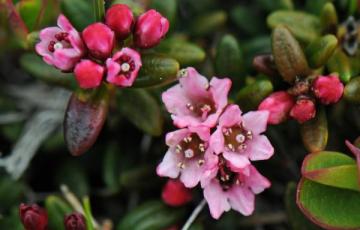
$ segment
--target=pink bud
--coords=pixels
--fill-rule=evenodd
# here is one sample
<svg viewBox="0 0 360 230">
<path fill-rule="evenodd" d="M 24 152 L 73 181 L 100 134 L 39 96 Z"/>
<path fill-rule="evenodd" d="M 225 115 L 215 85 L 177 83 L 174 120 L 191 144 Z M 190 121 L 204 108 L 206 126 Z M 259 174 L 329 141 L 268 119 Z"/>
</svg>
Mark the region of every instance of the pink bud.
<svg viewBox="0 0 360 230">
<path fill-rule="evenodd" d="M 130 87 L 133 83 L 137 77 L 139 71 L 142 65 L 140 54 L 136 51 L 132 49 L 128 48 L 124 48 L 114 54 L 113 58 L 108 58 L 106 62 L 107 72 L 107 81 L 115 85 L 123 87 Z"/>
<path fill-rule="evenodd" d="M 47 214 L 44 209 L 40 208 L 39 206 L 35 204 L 31 205 L 21 204 L 19 208 L 20 219 L 25 229 L 26 230 L 46 230 L 47 228 L 48 222 L 48 218 Z"/>
<path fill-rule="evenodd" d="M 105 68 L 102 66 L 90 60 L 82 60 L 81 62 L 77 64 L 74 70 L 75 76 L 78 83 L 81 88 L 85 89 L 94 88 L 98 87 L 101 83 L 104 74 Z"/>
<path fill-rule="evenodd" d="M 298 99 L 296 102 L 296 103 L 292 108 L 290 112 L 290 116 L 292 117 L 300 123 L 303 123 L 315 117 L 316 113 L 316 110 L 315 105 L 313 101 L 309 99 Z"/>
<path fill-rule="evenodd" d="M 128 6 L 124 4 L 116 4 L 107 10 L 105 18 L 106 24 L 115 32 L 116 36 L 120 39 L 124 39 L 130 35 L 134 21 L 133 13 L 132 12 Z"/>
<path fill-rule="evenodd" d="M 160 41 L 164 37 L 168 31 L 169 27 L 169 21 L 159 13 L 154 10 L 149 10 L 140 16 L 137 21 L 135 27 L 135 33 L 134 35 L 135 45 L 141 48 L 150 48 L 156 46 Z"/>
<path fill-rule="evenodd" d="M 72 213 L 72 214 L 65 216 L 64 222 L 65 228 L 67 230 L 86 230 L 86 224 L 85 219 L 83 215 L 79 213 Z"/>
<path fill-rule="evenodd" d="M 271 94 L 261 102 L 258 108 L 258 110 L 265 110 L 269 111 L 268 125 L 269 124 L 278 124 L 284 121 L 288 118 L 289 113 L 294 104 L 294 100 L 292 96 L 285 91 L 280 91 Z"/>
<path fill-rule="evenodd" d="M 167 204 L 175 207 L 182 206 L 192 200 L 192 197 L 191 190 L 185 187 L 184 184 L 177 180 L 169 179 L 165 185 L 162 190 L 162 200 Z"/>
<path fill-rule="evenodd" d="M 343 94 L 344 89 L 344 85 L 341 82 L 337 76 L 318 76 L 314 81 L 312 85 L 312 89 L 315 95 L 320 101 L 323 104 L 328 104 L 335 103 L 339 101 Z"/>
<path fill-rule="evenodd" d="M 100 23 L 93 23 L 85 28 L 82 33 L 82 36 L 85 43 L 91 55 L 92 56 L 99 59 L 105 59 L 111 56 L 112 48 L 113 50 L 115 38 L 114 37 L 114 33 L 109 27 L 104 24 Z"/>
</svg>

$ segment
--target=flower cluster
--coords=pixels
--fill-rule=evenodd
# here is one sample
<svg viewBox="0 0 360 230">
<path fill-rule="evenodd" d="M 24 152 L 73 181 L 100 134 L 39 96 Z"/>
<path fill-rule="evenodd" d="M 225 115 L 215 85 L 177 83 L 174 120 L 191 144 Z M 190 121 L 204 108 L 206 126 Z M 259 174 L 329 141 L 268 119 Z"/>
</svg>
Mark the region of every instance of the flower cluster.
<svg viewBox="0 0 360 230">
<path fill-rule="evenodd" d="M 55 67 L 65 72 L 74 72 L 77 81 L 80 87 L 86 89 L 98 87 L 106 75 L 106 81 L 117 86 L 124 87 L 128 87 L 132 85 L 135 80 L 142 65 L 140 54 L 134 48 L 124 47 L 120 49 L 116 46 L 116 41 L 123 41 L 132 35 L 133 40 L 132 43 L 137 48 L 150 48 L 157 45 L 167 32 L 169 28 L 169 24 L 168 20 L 155 10 L 149 10 L 135 19 L 132 12 L 128 6 L 123 4 L 116 4 L 107 10 L 104 23 L 98 22 L 91 24 L 84 29 L 81 34 L 76 30 L 65 16 L 59 15 L 57 22 L 58 26 L 43 29 L 40 33 L 40 41 L 36 46 L 37 53 L 41 55 L 46 63 Z"/>
<path fill-rule="evenodd" d="M 25 230 L 48 230 L 48 215 L 44 209 L 35 204 L 29 205 L 21 204 L 19 208 L 19 212 L 20 218 Z M 86 230 L 86 223 L 85 218 L 82 214 L 78 213 L 72 213 L 64 217 L 64 224 L 65 230 Z"/>
<path fill-rule="evenodd" d="M 250 215 L 254 210 L 255 195 L 261 192 L 270 186 L 270 182 L 258 172 L 251 162 L 253 161 L 269 159 L 273 154 L 274 150 L 267 137 L 261 134 L 266 130 L 269 111 L 254 111 L 243 114 L 238 106 L 234 104 L 228 104 L 228 95 L 231 85 L 231 80 L 213 77 L 210 82 L 193 68 L 190 67 L 179 72 L 179 83 L 163 93 L 162 99 L 174 122 L 179 129 L 166 135 L 166 143 L 169 148 L 164 158 L 157 168 L 157 175 L 173 178 L 178 178 L 187 188 L 192 188 L 200 183 L 209 206 L 211 214 L 214 218 L 218 219 L 224 211 L 229 211 L 231 208 L 245 215 Z"/>
<path fill-rule="evenodd" d="M 295 86 L 287 91 L 280 91 L 273 93 L 262 101 L 259 106 L 258 110 L 265 110 L 270 112 L 268 123 L 271 124 L 278 124 L 291 117 L 301 123 L 303 123 L 315 117 L 316 113 L 316 101 L 325 105 L 336 103 L 341 99 L 344 90 L 344 86 L 337 76 L 330 75 L 328 76 L 318 76 L 310 83 L 307 81 L 299 81 L 295 83 Z"/>
</svg>

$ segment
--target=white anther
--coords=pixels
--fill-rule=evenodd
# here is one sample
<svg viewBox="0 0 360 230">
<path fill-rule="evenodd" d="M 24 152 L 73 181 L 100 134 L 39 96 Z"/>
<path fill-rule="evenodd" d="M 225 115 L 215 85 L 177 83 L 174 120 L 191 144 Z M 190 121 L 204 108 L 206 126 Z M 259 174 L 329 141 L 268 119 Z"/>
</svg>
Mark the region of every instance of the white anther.
<svg viewBox="0 0 360 230">
<path fill-rule="evenodd" d="M 234 151 L 234 146 L 231 144 L 229 144 L 227 145 L 229 149 Z"/>
<path fill-rule="evenodd" d="M 180 169 L 184 169 L 185 168 L 185 164 L 183 162 L 179 162 L 177 165 Z"/>
<path fill-rule="evenodd" d="M 200 145 L 199 143 L 199 150 L 202 152 L 206 151 L 205 150 L 205 146 L 202 142 Z"/>
<path fill-rule="evenodd" d="M 201 160 L 198 160 L 198 166 L 202 166 L 205 162 L 203 159 L 199 159 Z"/>
<path fill-rule="evenodd" d="M 186 143 L 190 143 L 192 141 L 192 137 L 188 136 L 190 137 L 186 137 L 182 140 Z"/>
<path fill-rule="evenodd" d="M 204 104 L 201 108 L 202 111 L 204 112 L 208 112 L 212 109 L 211 108 L 208 104 Z"/>
<path fill-rule="evenodd" d="M 187 103 L 186 106 L 189 110 L 193 111 L 194 109 L 193 105 L 191 103 Z"/>
</svg>

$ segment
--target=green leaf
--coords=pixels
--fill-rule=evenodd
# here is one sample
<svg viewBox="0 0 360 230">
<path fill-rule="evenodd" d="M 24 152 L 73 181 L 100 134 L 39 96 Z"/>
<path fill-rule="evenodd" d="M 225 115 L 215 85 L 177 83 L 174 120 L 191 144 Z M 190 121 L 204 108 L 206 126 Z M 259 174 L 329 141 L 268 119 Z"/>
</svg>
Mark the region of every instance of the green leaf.
<svg viewBox="0 0 360 230">
<path fill-rule="evenodd" d="M 232 20 L 239 29 L 243 32 L 249 35 L 255 36 L 260 33 L 266 29 L 262 18 L 257 16 L 258 12 L 255 9 L 251 8 L 250 9 L 248 4 L 247 6 L 243 5 L 245 6 L 237 6 L 233 8 L 230 12 L 230 16 Z M 249 23 L 248 19 L 250 19 L 251 17 L 251 23 Z"/>
<path fill-rule="evenodd" d="M 105 7 L 104 9 L 105 1 L 103 0 L 93 0 L 93 6 L 94 16 L 96 20 L 97 21 L 101 22 L 103 19 L 105 12 Z"/>
<path fill-rule="evenodd" d="M 286 189 L 285 200 L 286 210 L 291 228 L 293 230 L 320 230 L 320 228 L 315 225 L 307 219 L 306 218 L 296 205 L 296 184 L 293 182 L 289 182 Z"/>
<path fill-rule="evenodd" d="M 84 197 L 83 200 L 83 205 L 85 217 L 87 230 L 94 230 L 93 219 L 89 197 Z"/>
<path fill-rule="evenodd" d="M 193 23 L 190 26 L 190 30 L 194 36 L 202 36 L 207 35 L 216 31 L 222 26 L 224 25 L 227 19 L 227 15 L 226 12 L 222 11 L 213 11 L 215 12 L 208 13 L 200 16 L 194 19 Z"/>
<path fill-rule="evenodd" d="M 92 23 L 96 21 L 93 10 L 92 6 L 91 1 L 85 0 L 75 0 L 77 1 L 69 0 L 65 0 L 61 1 L 61 9 L 62 11 L 65 15 L 72 23 L 78 31 L 82 31 L 85 27 Z"/>
<path fill-rule="evenodd" d="M 49 228 L 53 230 L 64 230 L 64 219 L 65 215 L 70 214 L 72 211 L 71 207 L 60 198 L 56 196 L 50 196 L 46 198 L 45 203 L 45 207 L 47 211 L 48 215 L 49 223 Z"/>
<path fill-rule="evenodd" d="M 90 149 L 95 142 L 105 122 L 109 106 L 110 94 L 112 94 L 113 86 L 103 85 L 95 90 L 81 90 L 72 94 L 65 113 L 64 124 L 64 134 L 65 142 L 71 154 L 75 156 L 81 155 Z"/>
<path fill-rule="evenodd" d="M 304 214 L 312 221 L 318 225 L 326 229 L 360 229 L 360 192 L 337 188 L 324 185 L 305 179 L 303 179 L 298 183 L 297 200 L 297 204 Z"/>
<path fill-rule="evenodd" d="M 239 77 L 240 71 L 241 73 L 242 59 L 242 55 L 239 44 L 238 43 L 235 37 L 231 35 L 227 35 L 223 36 L 218 45 L 216 51 L 215 62 L 215 66 L 216 72 L 218 75 L 231 77 L 231 76 L 235 77 Z"/>
<path fill-rule="evenodd" d="M 206 56 L 206 54 L 204 50 L 200 47 L 195 44 L 192 43 L 178 38 L 171 38 L 163 41 L 156 47 L 155 46 L 155 51 L 159 53 L 165 54 L 170 57 L 173 58 L 179 62 L 180 66 L 184 67 L 185 66 L 189 66 L 203 62 Z"/>
<path fill-rule="evenodd" d="M 0 204 L 1 204 L 0 208 L 0 212 L 2 213 L 6 211 L 12 206 L 17 204 L 20 202 L 24 195 L 25 191 L 25 186 L 20 182 L 12 180 L 11 178 L 4 175 L 3 174 L 0 178 Z"/>
<path fill-rule="evenodd" d="M 303 77 L 307 76 L 309 70 L 307 61 L 300 45 L 289 30 L 285 26 L 279 25 L 273 30 L 272 37 L 272 51 L 274 58 L 275 63 L 279 72 L 285 81 L 292 83 L 296 77 Z"/>
<path fill-rule="evenodd" d="M 294 8 L 294 4 L 292 0 L 279 0 L 275 1 L 261 0 L 257 0 L 258 5 L 265 9 L 266 10 L 270 12 L 277 10 L 282 10 L 280 9 L 287 10 L 291 10 Z"/>
<path fill-rule="evenodd" d="M 179 69 L 179 63 L 175 59 L 168 57 L 164 55 L 156 54 L 147 54 L 142 56 L 142 67 L 136 80 L 133 87 L 138 88 L 160 86 L 171 83 L 176 80 L 176 76 Z"/>
<path fill-rule="evenodd" d="M 318 110 L 316 117 L 306 122 L 301 125 L 301 135 L 303 143 L 305 147 L 310 153 L 324 150 L 327 144 L 328 136 L 328 127 L 326 114 L 324 108 L 322 108 Z"/>
<path fill-rule="evenodd" d="M 320 22 L 318 18 L 310 14 L 304 12 L 296 11 L 292 11 L 281 10 L 273 12 L 269 15 L 267 19 L 267 23 L 270 28 L 275 29 L 277 26 L 282 25 L 287 26 L 297 39 L 302 42 L 307 43 L 317 38 L 319 35 Z"/>
<path fill-rule="evenodd" d="M 140 165 L 136 167 L 124 171 L 120 173 L 120 178 L 119 180 L 122 187 L 135 189 L 133 188 L 145 188 L 155 184 L 157 179 L 155 176 L 154 172 L 156 171 L 156 167 L 155 166 L 151 164 L 146 164 L 148 165 Z"/>
<path fill-rule="evenodd" d="M 307 47 L 305 51 L 308 62 L 311 68 L 319 68 L 326 64 L 326 63 L 331 56 L 334 52 L 336 48 L 338 43 L 337 38 L 333 35 L 328 35 L 321 37 L 311 42 Z"/>
<path fill-rule="evenodd" d="M 336 72 L 338 73 L 341 80 L 346 83 L 347 81 L 348 83 L 351 78 L 351 68 L 350 61 L 348 57 L 341 49 L 342 48 L 338 48 L 331 57 L 327 63 L 327 68 L 328 68 L 330 72 Z"/>
<path fill-rule="evenodd" d="M 360 77 L 354 77 L 356 78 L 352 78 L 350 82 L 346 84 L 344 91 L 344 98 L 348 101 L 355 104 L 360 104 Z"/>
<path fill-rule="evenodd" d="M 161 229 L 165 229 L 171 226 L 179 221 L 183 214 L 184 213 L 182 209 L 173 209 L 166 206 L 163 202 L 159 201 L 149 201 L 132 210 L 128 213 L 126 215 L 120 222 L 117 227 L 117 230 L 129 229 L 136 230 L 144 230 Z"/>
<path fill-rule="evenodd" d="M 122 115 L 123 115 L 131 122 L 137 127 L 146 133 L 156 136 L 160 135 L 162 133 L 162 129 L 163 119 L 160 111 L 160 107 L 157 102 L 150 93 L 145 90 L 141 89 L 124 89 L 119 92 L 117 98 L 118 108 Z"/>
<path fill-rule="evenodd" d="M 24 230 L 24 228 L 20 220 L 19 213 L 19 209 L 18 205 L 13 207 L 12 206 L 10 214 L 2 217 L 1 219 L 0 217 L 0 229 L 4 229 L 5 230 L 9 229 L 14 230 Z"/>
<path fill-rule="evenodd" d="M 321 151 L 323 152 L 314 153 L 307 155 L 305 159 L 304 160 L 302 167 L 302 172 L 312 171 L 315 170 L 340 166 L 347 165 L 355 165 L 356 163 L 354 159 L 349 156 L 342 153 L 330 151 Z"/>
<path fill-rule="evenodd" d="M 270 80 L 264 79 L 260 79 L 258 80 L 257 80 L 253 83 L 242 88 L 237 95 L 236 100 L 236 101 L 244 111 L 255 109 L 265 97 L 267 97 L 273 90 L 273 86 Z"/>
<path fill-rule="evenodd" d="M 165 17 L 170 21 L 170 25 L 173 26 L 175 22 L 176 15 L 177 9 L 177 0 L 165 0 L 167 1 L 159 0 L 152 0 L 150 6 L 151 9 L 155 9 L 158 11 Z"/>
<path fill-rule="evenodd" d="M 330 33 L 337 34 L 338 18 L 335 6 L 330 2 L 328 2 L 323 6 L 320 17 L 321 25 L 323 33 Z"/>
<path fill-rule="evenodd" d="M 106 185 L 110 190 L 111 192 L 115 192 L 119 191 L 120 187 L 119 177 L 120 171 L 120 167 L 119 167 L 121 159 L 121 154 L 122 154 L 118 147 L 118 145 L 114 143 L 108 146 L 104 156 L 103 169 L 103 179 Z"/>
<path fill-rule="evenodd" d="M 38 56 L 34 54 L 30 53 L 24 53 L 20 58 L 20 65 L 23 69 L 29 73 L 35 78 L 45 82 L 49 84 L 64 87 L 70 89 L 74 89 L 77 84 L 74 75 L 69 73 L 64 73 L 54 67 L 47 64 Z"/>
<path fill-rule="evenodd" d="M 129 0 L 114 0 L 113 2 L 112 0 L 112 5 L 117 4 L 125 4 L 129 6 L 129 7 L 132 11 L 135 16 L 138 16 L 145 12 L 145 10 L 144 6 L 137 1 Z"/>
</svg>

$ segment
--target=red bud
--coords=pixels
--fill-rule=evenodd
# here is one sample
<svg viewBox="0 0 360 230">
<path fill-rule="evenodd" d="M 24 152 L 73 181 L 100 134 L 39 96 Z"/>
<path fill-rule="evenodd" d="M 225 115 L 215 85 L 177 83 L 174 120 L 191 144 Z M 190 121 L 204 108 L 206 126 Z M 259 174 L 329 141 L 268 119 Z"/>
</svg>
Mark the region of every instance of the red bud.
<svg viewBox="0 0 360 230">
<path fill-rule="evenodd" d="M 337 76 L 320 76 L 315 79 L 312 86 L 312 89 L 315 95 L 320 101 L 323 104 L 328 104 L 335 103 L 339 101 L 343 94 L 344 89 L 344 85 L 341 82 Z"/>
<path fill-rule="evenodd" d="M 134 21 L 133 13 L 132 12 L 128 6 L 124 4 L 115 4 L 107 10 L 105 18 L 106 24 L 115 32 L 116 36 L 120 39 L 124 39 L 130 35 Z"/>
<path fill-rule="evenodd" d="M 93 23 L 85 28 L 82 33 L 82 37 L 91 55 L 92 56 L 99 59 L 105 59 L 111 56 L 111 53 L 114 46 L 114 33 L 109 27 L 102 23 Z"/>
<path fill-rule="evenodd" d="M 19 208 L 19 212 L 21 221 L 25 229 L 26 230 L 45 230 L 47 229 L 48 221 L 48 217 L 46 211 L 37 205 L 35 204 L 30 205 L 22 204 L 21 204 Z"/>
<path fill-rule="evenodd" d="M 105 68 L 97 63 L 90 60 L 82 60 L 81 62 L 77 64 L 74 70 L 75 76 L 78 83 L 81 88 L 86 89 L 93 88 L 97 88 L 101 83 L 104 74 Z"/>
<path fill-rule="evenodd" d="M 65 216 L 64 222 L 65 228 L 67 230 L 86 230 L 86 224 L 85 219 L 83 215 L 79 213 L 72 213 L 72 214 Z"/>
<path fill-rule="evenodd" d="M 175 207 L 184 205 L 192 200 L 192 197 L 191 190 L 187 188 L 178 180 L 175 180 L 169 179 L 165 185 L 162 190 L 162 198 L 165 203 L 171 206 L 175 206 Z"/>
<path fill-rule="evenodd" d="M 290 112 L 290 116 L 292 117 L 300 123 L 303 123 L 315 117 L 316 113 L 316 110 L 315 105 L 313 101 L 309 99 L 298 99 L 296 102 L 296 103 L 292 108 Z"/>
</svg>

